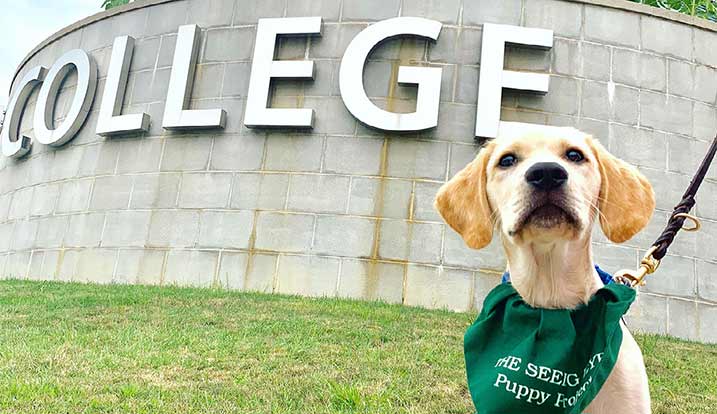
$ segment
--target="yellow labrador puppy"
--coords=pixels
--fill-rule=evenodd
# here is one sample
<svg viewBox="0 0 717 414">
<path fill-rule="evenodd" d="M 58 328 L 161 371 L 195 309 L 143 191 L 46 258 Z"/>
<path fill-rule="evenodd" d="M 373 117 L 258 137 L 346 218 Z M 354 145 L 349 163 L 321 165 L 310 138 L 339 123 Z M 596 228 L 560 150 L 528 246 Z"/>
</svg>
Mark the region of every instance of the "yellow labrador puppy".
<svg viewBox="0 0 717 414">
<path fill-rule="evenodd" d="M 587 302 L 603 284 L 594 267 L 591 248 L 591 232 L 597 220 L 608 239 L 619 244 L 629 239 L 649 223 L 654 207 L 654 194 L 650 184 L 636 169 L 608 153 L 597 140 L 573 128 L 546 127 L 504 123 L 499 137 L 483 147 L 474 160 L 441 188 L 437 196 L 435 206 L 447 223 L 462 236 L 468 246 L 475 249 L 483 248 L 491 242 L 494 232 L 499 233 L 506 255 L 513 287 L 528 305 L 533 307 L 571 309 Z M 623 339 L 616 363 L 603 387 L 584 412 L 592 414 L 650 413 L 650 400 L 647 377 L 641 350 L 625 326 L 621 324 Z"/>
</svg>

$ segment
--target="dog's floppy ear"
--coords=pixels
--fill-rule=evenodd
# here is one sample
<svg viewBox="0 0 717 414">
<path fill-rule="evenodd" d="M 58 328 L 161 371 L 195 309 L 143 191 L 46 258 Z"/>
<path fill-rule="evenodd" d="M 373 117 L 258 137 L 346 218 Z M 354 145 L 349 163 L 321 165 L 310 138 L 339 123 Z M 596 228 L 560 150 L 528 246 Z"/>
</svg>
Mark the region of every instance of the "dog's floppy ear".
<svg viewBox="0 0 717 414">
<path fill-rule="evenodd" d="M 647 225 L 651 218 L 655 205 L 654 192 L 650 183 L 637 169 L 612 155 L 595 139 L 589 138 L 588 142 L 592 149 L 597 161 L 601 176 L 601 183 L 599 200 L 600 220 L 601 228 L 608 239 L 616 243 L 621 243 L 630 239 Z"/>
<path fill-rule="evenodd" d="M 491 242 L 493 233 L 493 224 L 491 220 L 491 211 L 486 192 L 486 176 L 487 164 L 494 146 L 489 143 L 479 151 L 477 157 L 462 170 L 440 188 L 437 194 L 434 206 L 450 227 L 462 236 L 468 246 L 475 249 L 483 248 Z"/>
</svg>

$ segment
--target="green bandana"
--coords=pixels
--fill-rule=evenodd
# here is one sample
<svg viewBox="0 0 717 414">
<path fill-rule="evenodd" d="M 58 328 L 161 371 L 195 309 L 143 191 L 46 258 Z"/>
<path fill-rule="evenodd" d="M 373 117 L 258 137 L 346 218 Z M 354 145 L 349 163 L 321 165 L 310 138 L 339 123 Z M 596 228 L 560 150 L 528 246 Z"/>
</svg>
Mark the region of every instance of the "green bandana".
<svg viewBox="0 0 717 414">
<path fill-rule="evenodd" d="M 525 303 L 509 282 L 495 287 L 485 299 L 482 312 L 465 334 L 464 345 L 469 390 L 478 414 L 535 413 L 579 414 L 596 396 L 613 368 L 622 342 L 622 333 L 619 322 L 635 298 L 634 290 L 626 286 L 612 283 L 597 291 L 587 304 L 573 310 L 561 309 L 540 309 L 531 307 Z"/>
</svg>

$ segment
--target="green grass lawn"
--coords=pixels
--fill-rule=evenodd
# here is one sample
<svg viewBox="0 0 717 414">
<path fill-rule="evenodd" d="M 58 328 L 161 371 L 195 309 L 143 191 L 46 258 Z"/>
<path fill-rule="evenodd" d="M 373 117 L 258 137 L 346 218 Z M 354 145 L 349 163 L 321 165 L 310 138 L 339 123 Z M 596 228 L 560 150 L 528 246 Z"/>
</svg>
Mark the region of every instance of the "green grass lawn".
<svg viewBox="0 0 717 414">
<path fill-rule="evenodd" d="M 464 374 L 462 335 L 475 315 L 333 299 L 311 299 L 210 290 L 129 286 L 105 286 L 16 281 L 0 281 L 0 412 L 5 413 L 342 413 L 472 413 Z M 717 413 L 717 347 L 652 336 L 639 336 L 645 354 L 656 413 Z"/>
</svg>

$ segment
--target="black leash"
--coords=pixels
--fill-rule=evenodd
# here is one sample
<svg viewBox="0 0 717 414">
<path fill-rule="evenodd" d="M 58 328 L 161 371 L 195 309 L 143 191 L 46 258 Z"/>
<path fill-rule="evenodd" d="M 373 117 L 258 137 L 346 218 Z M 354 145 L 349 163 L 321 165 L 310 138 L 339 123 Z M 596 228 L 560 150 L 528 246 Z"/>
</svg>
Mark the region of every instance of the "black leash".
<svg viewBox="0 0 717 414">
<path fill-rule="evenodd" d="M 678 231 L 682 230 L 689 231 L 698 231 L 701 225 L 699 219 L 689 213 L 696 202 L 695 196 L 708 171 L 717 151 L 717 135 L 713 140 L 707 153 L 678 204 L 674 209 L 666 227 L 650 248 L 643 259 L 637 271 L 626 269 L 618 271 L 614 276 L 617 282 L 634 286 L 645 284 L 643 280 L 647 274 L 653 273 L 659 266 L 660 260 L 664 258 Z M 684 228 L 684 222 L 688 219 L 694 223 L 693 227 Z"/>
</svg>

